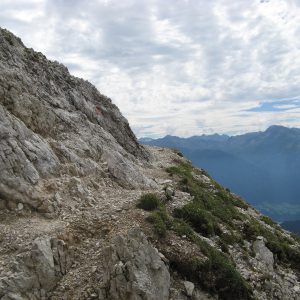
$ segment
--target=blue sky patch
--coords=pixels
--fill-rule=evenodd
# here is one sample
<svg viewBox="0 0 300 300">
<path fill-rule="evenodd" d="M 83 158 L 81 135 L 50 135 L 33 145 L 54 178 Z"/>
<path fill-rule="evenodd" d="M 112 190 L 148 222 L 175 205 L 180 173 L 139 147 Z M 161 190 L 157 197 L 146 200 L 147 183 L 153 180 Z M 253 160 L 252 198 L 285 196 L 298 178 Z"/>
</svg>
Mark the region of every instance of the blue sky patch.
<svg viewBox="0 0 300 300">
<path fill-rule="evenodd" d="M 296 108 L 300 108 L 300 100 L 296 99 L 298 100 L 292 99 L 294 100 L 283 100 L 277 101 L 279 100 L 274 101 L 270 101 L 262 102 L 257 106 L 247 110 L 245 111 L 252 112 L 265 112 L 284 111 L 291 110 Z"/>
</svg>

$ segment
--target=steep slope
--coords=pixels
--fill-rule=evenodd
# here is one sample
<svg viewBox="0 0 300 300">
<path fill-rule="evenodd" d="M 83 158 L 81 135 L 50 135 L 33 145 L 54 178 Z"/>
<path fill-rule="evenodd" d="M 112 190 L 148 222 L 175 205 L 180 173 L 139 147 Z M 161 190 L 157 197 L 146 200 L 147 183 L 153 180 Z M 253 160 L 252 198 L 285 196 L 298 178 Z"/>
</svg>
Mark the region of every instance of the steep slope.
<svg viewBox="0 0 300 300">
<path fill-rule="evenodd" d="M 205 135 L 186 138 L 173 137 L 167 136 L 161 139 L 153 140 L 144 142 L 145 144 L 177 148 L 197 166 L 205 168 L 215 179 L 233 191 L 243 196 L 252 204 L 263 212 L 273 217 L 279 221 L 297 219 L 300 215 L 300 208 L 297 194 L 300 194 L 300 189 L 297 179 L 300 175 L 300 129 L 294 128 L 288 128 L 281 126 L 272 126 L 263 132 L 255 132 L 232 137 L 217 135 L 205 136 Z"/>
<path fill-rule="evenodd" d="M 10 206 L 20 202 L 39 210 L 52 210 L 51 204 L 46 204 L 47 199 L 42 199 L 42 179 L 66 175 L 78 175 L 82 176 L 105 172 L 101 164 L 106 163 L 110 173 L 124 184 L 134 186 L 145 181 L 135 168 L 138 160 L 145 161 L 148 157 L 148 153 L 139 145 L 126 120 L 108 98 L 102 95 L 89 83 L 83 80 L 72 77 L 66 68 L 58 63 L 48 61 L 43 55 L 25 47 L 20 40 L 5 30 L 1 30 L 0 43 L 1 47 L 0 58 L 0 105 L 1 159 L 0 163 L 1 171 L 1 179 L 0 194 L 6 205 Z"/>
<path fill-rule="evenodd" d="M 214 181 L 201 169 L 195 168 L 175 151 L 154 147 L 144 147 L 138 144 L 127 122 L 110 100 L 102 95 L 89 83 L 71 76 L 63 66 L 49 61 L 42 55 L 26 48 L 20 40 L 7 31 L 0 29 L 0 271 L 0 300 L 89 300 L 93 299 L 106 300 L 131 300 L 244 299 L 299 299 L 300 293 L 299 273 L 300 259 L 300 245 L 297 239 L 249 206 L 241 199 L 223 188 Z"/>
</svg>

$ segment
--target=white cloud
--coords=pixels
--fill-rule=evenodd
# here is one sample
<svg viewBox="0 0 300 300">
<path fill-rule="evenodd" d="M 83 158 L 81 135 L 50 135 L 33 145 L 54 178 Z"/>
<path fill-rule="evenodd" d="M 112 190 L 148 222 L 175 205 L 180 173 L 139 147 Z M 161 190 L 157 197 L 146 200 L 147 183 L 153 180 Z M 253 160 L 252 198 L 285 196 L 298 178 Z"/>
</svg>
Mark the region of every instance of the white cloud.
<svg viewBox="0 0 300 300">
<path fill-rule="evenodd" d="M 25 44 L 45 53 L 49 58 L 57 60 L 67 65 L 72 74 L 89 80 L 96 85 L 101 92 L 112 98 L 127 118 L 138 136 L 161 136 L 166 134 L 187 135 L 216 132 L 235 133 L 263 129 L 272 124 L 279 124 L 300 127 L 299 109 L 267 112 L 244 112 L 248 109 L 258 106 L 260 102 L 294 98 L 300 96 L 300 6 L 297 0 L 248 1 L 242 0 L 231 1 L 227 0 L 168 0 L 164 1 L 154 0 L 99 0 L 17 0 L 13 1 L 1 0 L 0 5 L 0 26 L 6 27 L 22 38 Z"/>
</svg>

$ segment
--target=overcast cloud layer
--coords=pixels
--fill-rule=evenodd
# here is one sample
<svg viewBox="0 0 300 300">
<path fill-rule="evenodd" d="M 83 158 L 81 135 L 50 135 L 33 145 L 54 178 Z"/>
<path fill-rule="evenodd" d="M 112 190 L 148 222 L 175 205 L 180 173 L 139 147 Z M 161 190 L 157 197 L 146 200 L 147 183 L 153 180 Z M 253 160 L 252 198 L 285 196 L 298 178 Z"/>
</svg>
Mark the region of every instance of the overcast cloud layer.
<svg viewBox="0 0 300 300">
<path fill-rule="evenodd" d="M 132 128 L 138 136 L 158 137 L 168 134 L 186 136 L 217 132 L 233 134 L 264 129 L 272 124 L 300 127 L 300 0 L 133 0 L 0 0 L 0 26 L 8 29 L 20 37 L 26 45 L 44 53 L 51 59 L 57 60 L 67 65 L 71 73 L 90 81 L 104 94 L 110 97 L 128 119 Z"/>
</svg>

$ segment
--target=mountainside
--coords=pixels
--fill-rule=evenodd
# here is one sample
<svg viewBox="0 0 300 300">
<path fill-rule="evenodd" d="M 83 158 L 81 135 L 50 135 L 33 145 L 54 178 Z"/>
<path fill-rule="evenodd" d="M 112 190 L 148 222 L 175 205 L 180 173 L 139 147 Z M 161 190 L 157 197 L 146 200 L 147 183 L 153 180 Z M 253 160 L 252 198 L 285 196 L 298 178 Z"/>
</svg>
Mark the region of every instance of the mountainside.
<svg viewBox="0 0 300 300">
<path fill-rule="evenodd" d="M 183 138 L 167 136 L 161 139 L 147 141 L 143 141 L 144 144 L 175 148 L 179 150 L 193 162 L 196 166 L 201 167 L 208 171 L 212 176 L 222 184 L 245 198 L 258 209 L 279 221 L 299 219 L 300 215 L 300 206 L 298 196 L 300 192 L 300 187 L 297 180 L 300 176 L 300 129 L 294 128 L 288 128 L 281 126 L 272 126 L 263 132 L 257 132 L 231 137 L 225 135 L 197 136 L 187 138 Z"/>
<path fill-rule="evenodd" d="M 0 28 L 0 260 L 0 300 L 92 300 L 123 300 L 254 299 L 300 299 L 300 244 L 298 239 L 255 210 L 239 197 L 220 186 L 204 170 L 193 167 L 191 163 L 173 150 L 139 145 L 126 120 L 108 98 L 102 95 L 88 82 L 71 76 L 66 68 L 58 63 L 49 61 L 43 55 L 25 47 L 20 39 Z"/>
</svg>

